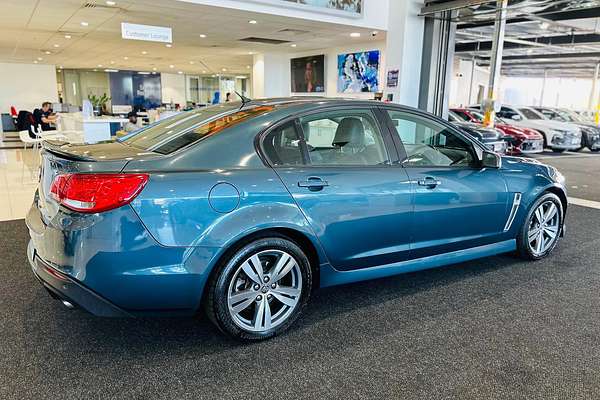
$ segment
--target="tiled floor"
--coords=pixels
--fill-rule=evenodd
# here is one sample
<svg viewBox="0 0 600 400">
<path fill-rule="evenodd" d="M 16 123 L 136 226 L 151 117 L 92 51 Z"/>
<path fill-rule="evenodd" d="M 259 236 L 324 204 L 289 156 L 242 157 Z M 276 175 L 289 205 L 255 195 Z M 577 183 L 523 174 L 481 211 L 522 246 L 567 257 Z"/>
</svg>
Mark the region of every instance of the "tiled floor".
<svg viewBox="0 0 600 400">
<path fill-rule="evenodd" d="M 0 221 L 24 218 L 31 204 L 37 185 L 39 162 L 39 157 L 38 153 L 30 148 L 25 151 L 23 149 L 9 150 L 0 150 Z"/>
</svg>

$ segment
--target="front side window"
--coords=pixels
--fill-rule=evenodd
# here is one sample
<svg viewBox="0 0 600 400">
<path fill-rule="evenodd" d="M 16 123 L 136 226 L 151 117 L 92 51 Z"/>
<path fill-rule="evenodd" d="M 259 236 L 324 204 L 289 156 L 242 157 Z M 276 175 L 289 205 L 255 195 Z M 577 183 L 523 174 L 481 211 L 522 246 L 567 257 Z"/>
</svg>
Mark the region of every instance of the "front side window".
<svg viewBox="0 0 600 400">
<path fill-rule="evenodd" d="M 402 164 L 407 167 L 470 167 L 476 165 L 476 159 L 474 155 L 473 145 L 455 132 L 432 120 L 416 115 L 398 111 L 387 110 L 396 132 L 402 142 L 408 157 Z"/>
<path fill-rule="evenodd" d="M 315 114 L 300 118 L 300 122 L 306 143 L 309 161 L 313 165 L 380 165 L 389 164 L 389 159 L 379 127 L 371 110 L 352 109 L 352 110 L 339 110 Z"/>
</svg>

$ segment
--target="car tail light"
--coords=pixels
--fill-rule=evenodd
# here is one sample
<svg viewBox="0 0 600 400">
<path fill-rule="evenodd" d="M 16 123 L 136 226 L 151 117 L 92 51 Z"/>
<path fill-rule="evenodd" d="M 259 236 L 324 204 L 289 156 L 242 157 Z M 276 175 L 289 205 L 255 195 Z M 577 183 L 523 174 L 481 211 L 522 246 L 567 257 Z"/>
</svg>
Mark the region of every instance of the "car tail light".
<svg viewBox="0 0 600 400">
<path fill-rule="evenodd" d="M 110 210 L 128 204 L 141 192 L 148 180 L 148 175 L 144 174 L 64 174 L 55 177 L 50 188 L 50 195 L 61 204 L 72 210 L 85 213 L 93 213 Z"/>
</svg>

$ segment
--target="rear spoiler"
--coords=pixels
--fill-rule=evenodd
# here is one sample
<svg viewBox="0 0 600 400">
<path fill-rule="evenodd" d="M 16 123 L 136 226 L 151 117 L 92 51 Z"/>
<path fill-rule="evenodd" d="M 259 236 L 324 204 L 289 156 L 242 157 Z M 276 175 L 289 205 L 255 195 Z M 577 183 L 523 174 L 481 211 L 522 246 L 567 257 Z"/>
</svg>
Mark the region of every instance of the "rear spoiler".
<svg viewBox="0 0 600 400">
<path fill-rule="evenodd" d="M 76 161 L 96 161 L 90 157 L 86 157 L 78 154 L 74 154 L 63 148 L 63 147 L 68 146 L 68 143 L 62 141 L 54 140 L 42 140 L 42 146 L 43 150 L 58 156 L 65 159 Z"/>
</svg>

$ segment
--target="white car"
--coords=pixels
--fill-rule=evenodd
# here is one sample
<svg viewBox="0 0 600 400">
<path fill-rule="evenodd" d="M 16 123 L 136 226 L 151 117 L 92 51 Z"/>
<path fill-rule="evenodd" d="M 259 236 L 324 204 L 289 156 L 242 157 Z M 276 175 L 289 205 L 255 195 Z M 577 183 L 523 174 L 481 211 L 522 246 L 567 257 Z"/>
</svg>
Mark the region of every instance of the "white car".
<svg viewBox="0 0 600 400">
<path fill-rule="evenodd" d="M 581 129 L 574 124 L 546 119 L 542 114 L 530 107 L 521 107 L 502 105 L 500 111 L 495 114 L 502 119 L 509 120 L 514 125 L 538 130 L 544 137 L 544 145 L 556 152 L 563 152 L 566 150 L 576 150 L 581 147 L 582 137 Z"/>
</svg>

